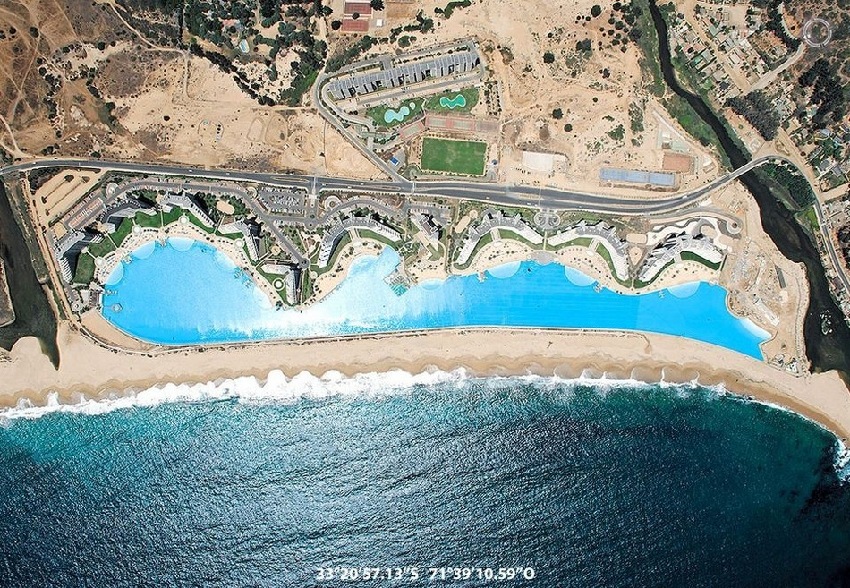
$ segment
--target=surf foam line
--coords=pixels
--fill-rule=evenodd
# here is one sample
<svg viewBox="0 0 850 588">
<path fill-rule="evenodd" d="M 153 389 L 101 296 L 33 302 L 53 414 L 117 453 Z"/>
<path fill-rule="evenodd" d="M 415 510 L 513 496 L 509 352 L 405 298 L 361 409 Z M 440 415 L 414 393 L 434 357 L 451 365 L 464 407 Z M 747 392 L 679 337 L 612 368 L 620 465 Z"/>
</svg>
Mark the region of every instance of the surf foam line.
<svg viewBox="0 0 850 588">
<path fill-rule="evenodd" d="M 677 384 L 669 382 L 649 383 L 635 379 L 619 379 L 605 375 L 599 377 L 584 372 L 577 378 L 534 374 L 503 376 L 473 375 L 467 369 L 459 368 L 450 372 L 434 369 L 415 374 L 400 370 L 363 373 L 348 377 L 337 371 L 330 371 L 319 377 L 305 371 L 288 379 L 280 370 L 271 370 L 266 380 L 244 377 L 192 384 L 179 384 L 169 383 L 139 391 L 112 394 L 102 398 L 87 398 L 81 394 L 77 403 L 61 403 L 57 392 L 48 393 L 46 405 L 35 405 L 28 399 L 20 399 L 15 407 L 0 410 L 0 424 L 17 419 L 37 419 L 48 414 L 63 413 L 99 415 L 122 409 L 148 408 L 171 403 L 193 403 L 236 400 L 242 403 L 267 403 L 290 404 L 306 399 L 318 400 L 336 397 L 352 397 L 377 398 L 407 393 L 416 387 L 426 387 L 449 383 L 465 386 L 475 382 L 490 382 L 496 385 L 519 382 L 537 385 L 548 388 L 559 387 L 569 389 L 578 386 L 592 387 L 602 392 L 625 388 L 638 389 L 654 386 L 682 391 L 698 388 L 713 389 L 695 382 Z"/>
<path fill-rule="evenodd" d="M 60 403 L 57 392 L 48 394 L 47 403 L 39 407 L 27 399 L 20 399 L 15 407 L 0 410 L 0 426 L 17 419 L 34 420 L 53 413 L 66 413 L 88 415 L 101 415 L 117 410 L 154 407 L 162 404 L 211 402 L 233 400 L 246 404 L 293 404 L 302 400 L 319 400 L 331 398 L 379 398 L 408 393 L 417 387 L 426 387 L 449 383 L 464 386 L 487 381 L 493 385 L 508 385 L 512 382 L 536 385 L 547 389 L 562 388 L 568 391 L 578 387 L 592 387 L 602 394 L 621 389 L 644 389 L 652 387 L 681 396 L 686 396 L 696 390 L 707 391 L 706 399 L 728 397 L 737 401 L 757 403 L 773 409 L 791 413 L 827 431 L 823 425 L 786 407 L 729 391 L 723 384 L 708 385 L 700 383 L 697 378 L 688 382 L 679 383 L 663 380 L 651 383 L 632 378 L 626 379 L 595 375 L 585 369 L 578 378 L 533 374 L 501 376 L 478 376 L 461 367 L 450 372 L 434 369 L 415 374 L 400 370 L 362 373 L 349 377 L 337 371 L 329 371 L 319 377 L 304 371 L 288 379 L 280 370 L 272 370 L 265 381 L 250 376 L 195 384 L 167 384 L 97 399 L 88 399 L 81 395 L 79 402 L 72 404 Z M 850 481 L 850 450 L 836 437 L 834 468 L 839 478 L 846 482 Z"/>
<path fill-rule="evenodd" d="M 835 437 L 834 454 L 833 466 L 837 476 L 844 483 L 850 482 L 850 448 L 848 448 L 838 435 L 823 424 L 805 415 L 784 406 L 768 401 L 731 392 L 723 388 L 721 394 L 739 402 L 758 404 L 769 408 L 775 410 L 794 415 L 796 417 L 804 420 L 810 424 L 819 428 Z"/>
</svg>

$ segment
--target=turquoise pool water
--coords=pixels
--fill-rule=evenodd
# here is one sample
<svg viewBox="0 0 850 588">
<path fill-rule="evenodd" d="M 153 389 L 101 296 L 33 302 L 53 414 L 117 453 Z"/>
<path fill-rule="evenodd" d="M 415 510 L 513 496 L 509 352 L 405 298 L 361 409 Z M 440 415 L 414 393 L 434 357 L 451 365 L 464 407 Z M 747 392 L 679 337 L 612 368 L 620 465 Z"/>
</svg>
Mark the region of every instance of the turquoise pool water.
<svg viewBox="0 0 850 588">
<path fill-rule="evenodd" d="M 466 99 L 462 94 L 458 94 L 455 98 L 450 99 L 444 96 L 439 99 L 439 103 L 441 107 L 452 109 L 457 108 L 462 108 L 466 106 Z"/>
<path fill-rule="evenodd" d="M 725 306 L 726 290 L 703 282 L 643 295 L 620 295 L 605 289 L 597 291 L 594 281 L 576 270 L 553 263 L 546 265 L 529 262 L 507 264 L 486 272 L 483 281 L 474 275 L 420 283 L 398 296 L 384 280 L 398 264 L 399 255 L 388 247 L 377 257 L 362 258 L 354 263 L 346 280 L 323 301 L 303 311 L 276 310 L 262 292 L 228 258 L 209 245 L 185 239 L 170 239 L 165 246 L 152 242 L 139 250 L 111 276 L 104 297 L 103 316 L 117 327 L 138 338 L 161 344 L 211 343 L 466 326 L 498 326 L 627 329 L 686 336 L 761 358 L 759 345 L 768 335 L 750 322 L 733 316 Z"/>
<path fill-rule="evenodd" d="M 384 119 L 387 124 L 390 124 L 394 122 L 402 122 L 405 118 L 411 114 L 411 108 L 406 105 L 402 105 L 398 110 L 391 109 L 387 109 L 384 115 Z"/>
</svg>

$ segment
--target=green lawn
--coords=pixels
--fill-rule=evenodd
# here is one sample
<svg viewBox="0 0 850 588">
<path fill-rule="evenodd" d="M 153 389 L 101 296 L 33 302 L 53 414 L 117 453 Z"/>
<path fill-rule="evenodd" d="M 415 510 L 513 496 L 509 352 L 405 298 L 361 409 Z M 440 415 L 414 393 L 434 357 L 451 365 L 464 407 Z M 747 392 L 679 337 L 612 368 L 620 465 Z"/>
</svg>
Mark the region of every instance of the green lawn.
<svg viewBox="0 0 850 588">
<path fill-rule="evenodd" d="M 102 257 L 115 250 L 116 248 L 113 242 L 108 236 L 105 236 L 99 243 L 93 243 L 88 247 L 89 251 L 93 257 Z"/>
<path fill-rule="evenodd" d="M 77 265 L 73 279 L 74 283 L 87 285 L 93 280 L 95 269 L 95 265 L 93 257 L 86 253 L 81 253 L 78 259 Z"/>
<path fill-rule="evenodd" d="M 565 248 L 570 246 L 574 246 L 589 247 L 592 243 L 594 239 L 587 237 L 580 237 L 564 243 L 558 246 L 557 249 Z"/>
<path fill-rule="evenodd" d="M 684 251 L 679 255 L 683 261 L 694 261 L 700 263 L 713 270 L 716 270 L 720 268 L 723 262 L 712 262 L 707 260 L 703 258 L 697 254 L 689 251 Z"/>
<path fill-rule="evenodd" d="M 479 176 L 483 175 L 487 148 L 487 144 L 483 142 L 450 140 L 431 137 L 424 137 L 422 147 L 421 168 L 425 170 Z"/>
<path fill-rule="evenodd" d="M 430 97 L 426 100 L 425 105 L 426 110 L 433 112 L 446 113 L 465 113 L 470 111 L 479 101 L 479 92 L 477 88 L 467 88 L 460 91 L 455 91 L 447 92 Z M 465 106 L 452 108 L 446 107 L 440 105 L 440 98 L 447 98 L 449 101 L 455 99 L 459 94 L 464 96 L 466 102 Z"/>
<path fill-rule="evenodd" d="M 146 228 L 158 228 L 162 226 L 160 214 L 161 214 L 158 210 L 153 216 L 145 213 L 139 212 L 135 214 L 135 222 L 140 226 Z"/>
<path fill-rule="evenodd" d="M 819 232 L 820 228 L 814 208 L 814 206 L 810 206 L 797 214 L 798 221 L 811 232 L 815 234 Z"/>
<path fill-rule="evenodd" d="M 111 238 L 114 243 L 119 247 L 131 232 L 133 228 L 133 221 L 129 218 L 125 218 L 121 223 L 114 233 L 111 234 Z"/>
<path fill-rule="evenodd" d="M 378 127 L 385 128 L 390 128 L 409 123 L 422 113 L 422 100 L 408 100 L 401 103 L 390 106 L 378 106 L 370 108 L 366 111 L 366 115 L 373 120 Z M 393 120 L 388 124 L 384 118 L 386 112 L 391 109 L 398 112 L 402 106 L 408 107 L 410 113 L 404 117 L 403 121 Z"/>
</svg>

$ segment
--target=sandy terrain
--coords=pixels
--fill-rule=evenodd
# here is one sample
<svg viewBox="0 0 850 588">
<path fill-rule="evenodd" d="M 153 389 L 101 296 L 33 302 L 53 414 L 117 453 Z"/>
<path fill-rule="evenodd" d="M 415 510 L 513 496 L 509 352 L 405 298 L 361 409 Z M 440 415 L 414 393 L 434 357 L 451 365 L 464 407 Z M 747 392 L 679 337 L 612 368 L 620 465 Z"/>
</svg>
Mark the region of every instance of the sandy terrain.
<svg viewBox="0 0 850 588">
<path fill-rule="evenodd" d="M 85 196 L 105 173 L 101 171 L 83 170 L 68 170 L 67 173 L 56 174 L 35 192 L 36 210 L 45 225 L 49 222 L 60 217 Z"/>
<path fill-rule="evenodd" d="M 134 96 L 114 98 L 122 125 L 135 135 L 148 152 L 160 158 L 200 165 L 242 167 L 273 171 L 290 170 L 309 173 L 342 174 L 362 178 L 377 176 L 376 171 L 366 158 L 350 145 L 313 110 L 260 106 L 241 91 L 230 76 L 213 67 L 203 59 L 191 57 L 188 64 L 185 94 L 183 90 L 183 60 L 177 60 L 169 67 L 156 71 L 146 82 L 144 91 Z"/>
<path fill-rule="evenodd" d="M 104 398 L 165 383 L 192 383 L 250 375 L 264 379 L 271 370 L 279 370 L 291 377 L 305 370 L 317 376 L 334 369 L 347 375 L 400 368 L 415 374 L 435 367 L 448 371 L 462 366 L 475 374 L 556 374 L 565 378 L 587 375 L 642 379 L 648 381 L 690 382 L 696 378 L 704 385 L 723 384 L 731 391 L 781 405 L 814 419 L 845 439 L 850 431 L 850 395 L 836 373 L 817 374 L 800 379 L 742 355 L 717 347 L 669 336 L 596 331 L 488 330 L 465 329 L 439 332 L 347 339 L 343 345 L 340 341 L 316 341 L 210 348 L 200 352 L 187 349 L 153 350 L 146 353 L 119 354 L 71 331 L 66 324 L 60 325 L 59 342 L 62 361 L 59 371 L 54 370 L 33 339 L 23 339 L 13 348 L 10 361 L 0 364 L 0 380 L 4 381 L 0 402 L 12 407 L 24 398 L 37 405 L 45 403 L 51 390 L 62 403 L 76 403 L 82 398 Z"/>
<path fill-rule="evenodd" d="M 531 0 L 521 3 L 476 2 L 472 6 L 456 10 L 449 20 L 435 18 L 436 35 L 417 36 L 414 47 L 471 36 L 479 40 L 500 91 L 502 133 L 499 172 L 499 181 L 534 183 L 599 192 L 598 169 L 610 165 L 660 171 L 663 157 L 658 134 L 669 135 L 669 126 L 683 139 L 676 147 L 695 157 L 695 173 L 683 176 L 682 188 L 703 184 L 717 175 L 719 168 L 713 155 L 687 136 L 643 87 L 638 48 L 630 43 L 624 53 L 600 29 L 609 29 L 610 4 L 604 5 L 600 17 L 576 23 L 576 17 L 589 15 L 595 0 L 557 1 Z M 565 154 L 568 163 L 566 171 L 549 174 L 522 169 L 522 149 Z M 636 189 L 605 188 L 606 192 L 652 197 L 659 194 Z M 592 51 L 585 53 L 576 50 L 576 43 L 586 39 L 592 41 Z M 425 2 L 415 4 L 428 14 L 443 3 Z M 625 131 L 622 140 L 609 136 L 619 125 Z M 640 113 L 637 130 L 633 132 L 631 111 Z M 544 52 L 550 52 L 556 57 L 552 64 L 543 63 Z M 553 118 L 555 108 L 562 110 L 562 119 Z M 659 125 L 656 111 L 667 121 Z"/>
<path fill-rule="evenodd" d="M 346 277 L 351 266 L 358 258 L 366 256 L 378 256 L 384 246 L 373 241 L 354 239 L 351 243 L 345 246 L 338 255 L 334 266 L 316 278 L 313 288 L 313 295 L 305 301 L 304 305 L 309 305 L 321 300 L 335 289 Z"/>
</svg>

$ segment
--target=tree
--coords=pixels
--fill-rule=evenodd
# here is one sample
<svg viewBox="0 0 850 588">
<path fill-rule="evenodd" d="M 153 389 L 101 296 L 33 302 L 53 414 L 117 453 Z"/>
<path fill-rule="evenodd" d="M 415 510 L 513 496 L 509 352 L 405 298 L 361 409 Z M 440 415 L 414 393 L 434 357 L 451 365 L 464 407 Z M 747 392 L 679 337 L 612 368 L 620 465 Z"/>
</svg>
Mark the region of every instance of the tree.
<svg viewBox="0 0 850 588">
<path fill-rule="evenodd" d="M 546 51 L 543 55 L 543 59 L 544 63 L 549 64 L 553 63 L 555 60 L 555 55 L 551 52 Z"/>
<path fill-rule="evenodd" d="M 358 12 L 354 12 L 352 15 L 352 19 L 355 20 L 359 19 L 360 15 Z"/>
<path fill-rule="evenodd" d="M 600 15 L 602 11 L 601 6 L 597 4 L 598 5 L 593 5 L 591 9 L 591 16 L 595 18 L 596 17 Z"/>
<path fill-rule="evenodd" d="M 385 6 L 383 0 L 370 0 L 370 5 L 373 10 L 378 11 L 384 10 Z"/>
<path fill-rule="evenodd" d="M 331 22 L 331 26 L 332 30 L 336 31 L 340 29 L 343 23 L 339 20 L 334 20 Z"/>
<path fill-rule="evenodd" d="M 563 112 L 561 108 L 555 108 L 552 112 L 552 117 L 555 119 L 561 119 L 563 116 Z"/>
<path fill-rule="evenodd" d="M 576 43 L 576 51 L 590 52 L 592 49 L 592 43 L 590 39 L 585 39 Z"/>
<path fill-rule="evenodd" d="M 567 132 L 572 132 L 573 128 L 572 124 L 568 123 L 567 122 L 564 126 L 564 131 Z"/>
<path fill-rule="evenodd" d="M 268 19 L 272 17 L 276 11 L 277 5 L 274 0 L 260 0 L 260 12 L 262 17 Z"/>
<path fill-rule="evenodd" d="M 763 91 L 757 90 L 743 96 L 738 96 L 727 100 L 727 105 L 733 109 L 736 113 L 742 115 L 761 135 L 765 140 L 771 140 L 775 138 L 781 121 L 777 113 L 773 108 L 767 95 Z"/>
</svg>

